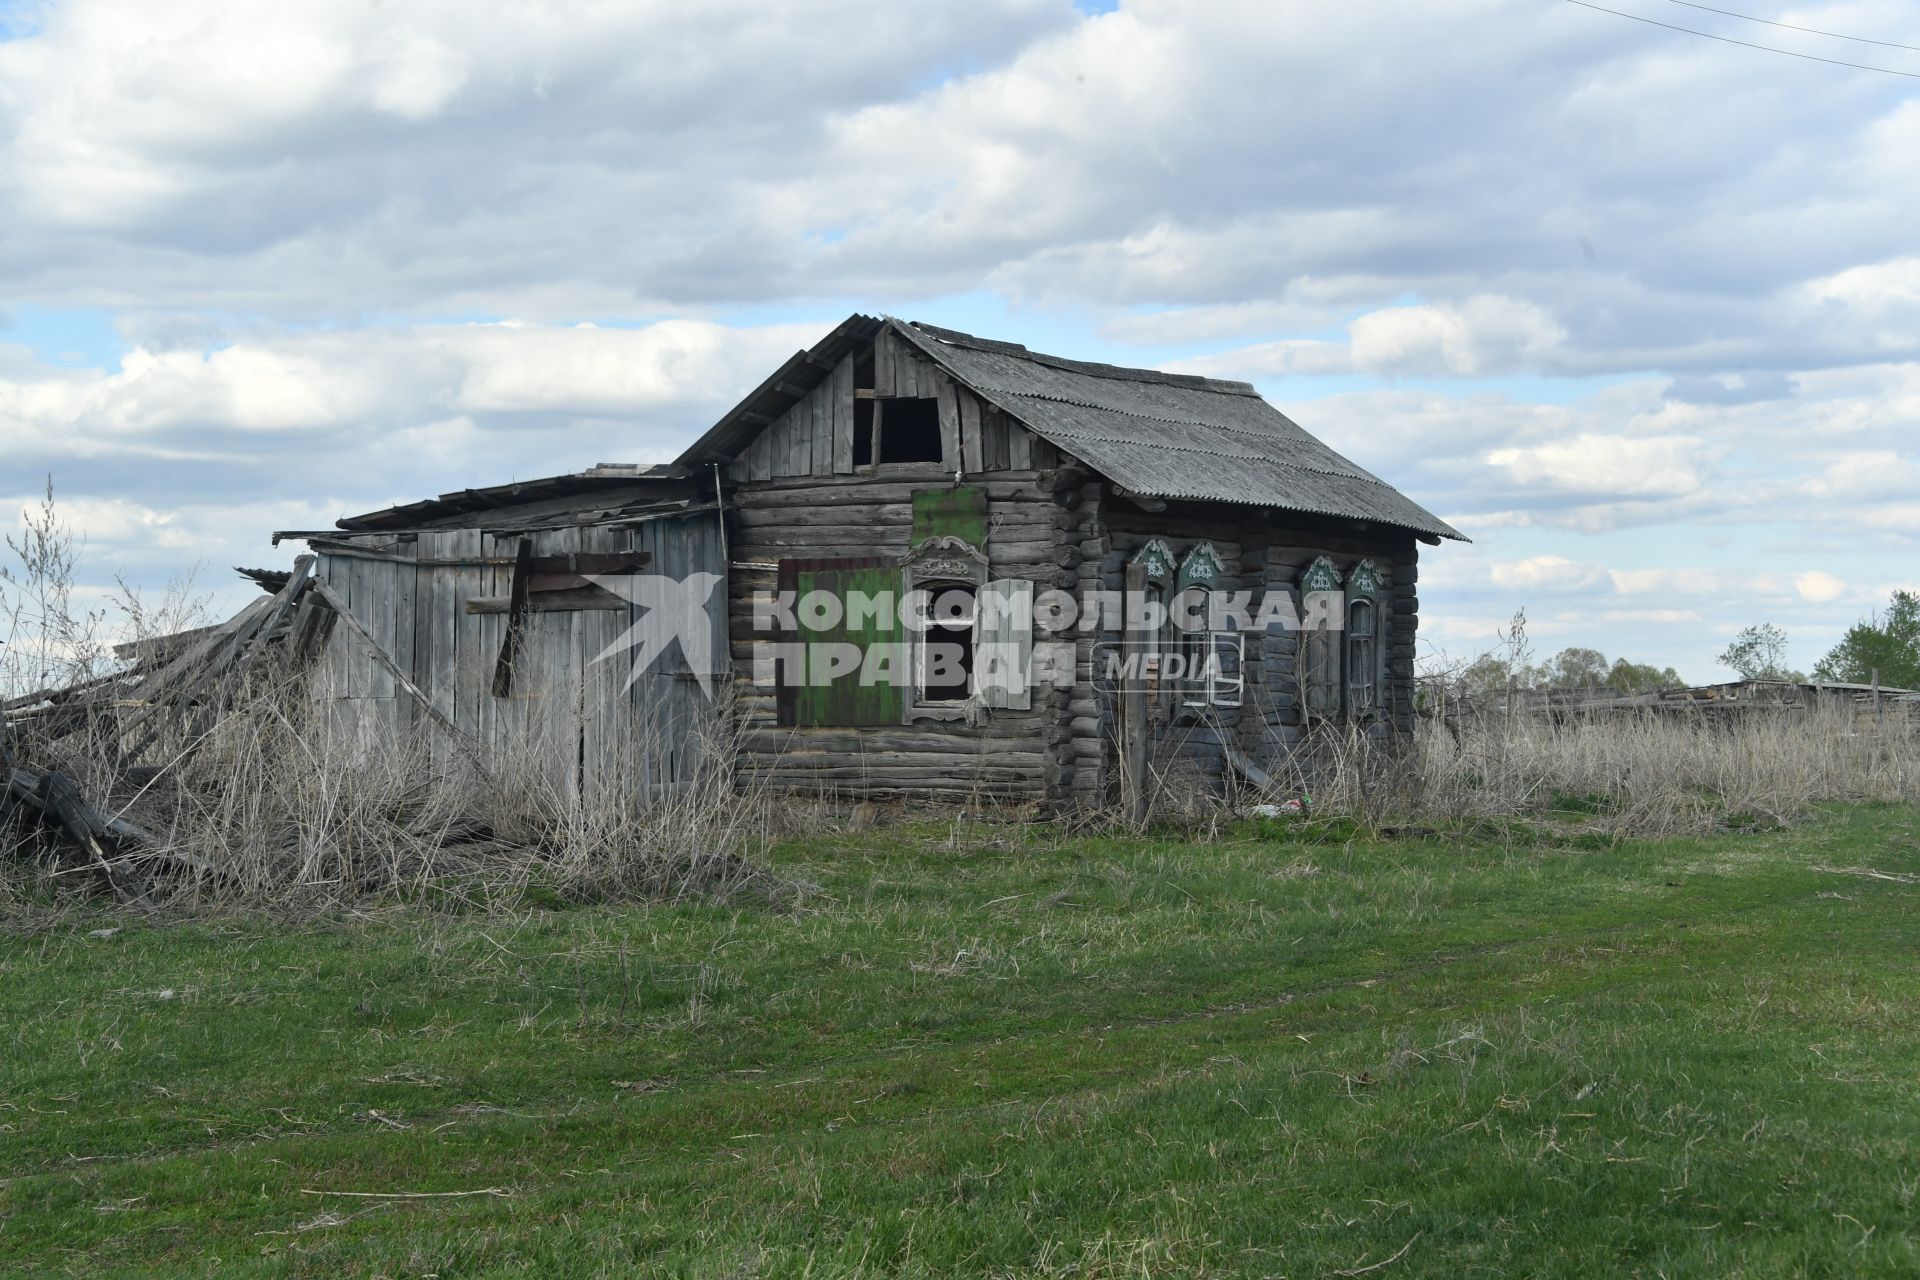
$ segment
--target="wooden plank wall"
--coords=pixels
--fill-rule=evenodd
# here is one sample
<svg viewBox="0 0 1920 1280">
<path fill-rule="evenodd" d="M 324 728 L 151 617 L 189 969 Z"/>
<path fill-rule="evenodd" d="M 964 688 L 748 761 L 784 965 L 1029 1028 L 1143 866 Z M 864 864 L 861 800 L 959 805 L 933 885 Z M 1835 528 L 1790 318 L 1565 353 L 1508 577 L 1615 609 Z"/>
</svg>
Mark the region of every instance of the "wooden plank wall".
<svg viewBox="0 0 1920 1280">
<path fill-rule="evenodd" d="M 1057 464 L 1056 449 L 958 383 L 888 328 L 874 342 L 874 396 L 936 398 L 940 403 L 943 437 L 943 470 L 972 473 L 1048 469 Z M 854 474 L 854 352 L 849 352 L 820 383 L 766 427 L 728 468 L 728 476 L 736 482 Z"/>
<path fill-rule="evenodd" d="M 405 558 L 382 559 L 322 553 L 317 570 L 439 711 L 477 744 L 503 781 L 567 801 L 604 789 L 652 794 L 663 786 L 692 781 L 711 725 L 710 705 L 677 645 L 658 655 L 628 687 L 632 661 L 626 651 L 599 658 L 635 622 L 635 609 L 532 612 L 526 618 L 510 697 L 495 698 L 490 688 L 506 622 L 505 614 L 468 614 L 469 598 L 507 596 L 520 535 L 459 529 L 423 533 L 403 545 L 369 538 Z M 434 763 L 451 767 L 466 755 L 402 693 L 349 628 L 339 627 L 329 641 L 320 693 L 369 750 L 416 731 L 428 733 Z M 602 526 L 532 532 L 534 555 L 645 550 L 654 556 L 645 573 L 724 575 L 717 520 L 704 514 L 625 528 Z M 726 590 L 718 585 L 708 602 L 716 694 L 726 685 Z"/>
<path fill-rule="evenodd" d="M 851 474 L 853 470 L 853 423 L 854 357 L 851 352 L 839 362 L 826 378 L 766 427 L 728 468 L 728 476 L 736 481 L 818 475 Z"/>
</svg>

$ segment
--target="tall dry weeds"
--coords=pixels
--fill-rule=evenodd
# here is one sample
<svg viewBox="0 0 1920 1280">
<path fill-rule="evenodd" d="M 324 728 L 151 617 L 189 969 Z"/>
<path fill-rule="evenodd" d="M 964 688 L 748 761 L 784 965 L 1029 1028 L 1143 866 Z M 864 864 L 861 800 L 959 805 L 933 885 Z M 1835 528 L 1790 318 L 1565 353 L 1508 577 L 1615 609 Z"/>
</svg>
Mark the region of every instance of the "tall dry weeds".
<svg viewBox="0 0 1920 1280">
<path fill-rule="evenodd" d="M 1734 713 L 1620 713 L 1592 718 L 1558 719 L 1542 715 L 1489 715 L 1448 723 L 1423 718 L 1412 745 L 1384 750 L 1359 737 L 1329 735 L 1287 781 L 1291 788 L 1310 795 L 1316 812 L 1346 814 L 1376 827 L 1407 823 L 1440 827 L 1554 815 L 1619 835 L 1660 836 L 1792 823 L 1824 803 L 1920 803 L 1920 731 L 1902 715 L 1874 725 L 1841 706 L 1790 711 L 1756 710 Z"/>
<path fill-rule="evenodd" d="M 642 740 L 595 777 L 579 777 L 577 743 L 552 741 L 538 728 L 507 733 L 477 760 L 434 739 L 442 731 L 423 723 L 384 733 L 362 709 L 344 707 L 295 672 L 256 682 L 215 728 L 150 783 L 116 796 L 127 814 L 207 870 L 180 879 L 194 900 L 326 905 L 378 896 L 508 905 L 529 899 L 676 898 L 777 892 L 759 859 L 769 839 L 769 808 L 763 796 L 734 790 L 722 711 L 692 731 L 703 741 L 699 764 L 677 785 L 642 789 L 642 755 L 658 746 Z"/>
</svg>

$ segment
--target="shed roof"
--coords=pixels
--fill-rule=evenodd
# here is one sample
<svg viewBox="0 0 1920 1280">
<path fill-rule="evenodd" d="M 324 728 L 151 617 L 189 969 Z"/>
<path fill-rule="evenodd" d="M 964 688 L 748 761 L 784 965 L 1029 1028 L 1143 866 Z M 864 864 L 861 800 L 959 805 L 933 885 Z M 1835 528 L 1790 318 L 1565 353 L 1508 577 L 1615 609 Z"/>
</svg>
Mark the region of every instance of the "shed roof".
<svg viewBox="0 0 1920 1280">
<path fill-rule="evenodd" d="M 687 471 L 676 464 L 641 465 L 604 463 L 582 472 L 511 482 L 501 485 L 454 491 L 432 498 L 338 519 L 336 530 L 356 532 L 412 530 L 463 524 L 466 517 L 545 502 L 556 502 L 567 508 L 576 499 L 581 509 L 603 506 L 636 511 L 654 506 L 663 490 L 684 488 Z M 284 538 L 299 538 L 328 531 L 282 531 L 273 535 L 276 543 Z M 564 517 L 548 523 L 581 523 Z"/>
</svg>

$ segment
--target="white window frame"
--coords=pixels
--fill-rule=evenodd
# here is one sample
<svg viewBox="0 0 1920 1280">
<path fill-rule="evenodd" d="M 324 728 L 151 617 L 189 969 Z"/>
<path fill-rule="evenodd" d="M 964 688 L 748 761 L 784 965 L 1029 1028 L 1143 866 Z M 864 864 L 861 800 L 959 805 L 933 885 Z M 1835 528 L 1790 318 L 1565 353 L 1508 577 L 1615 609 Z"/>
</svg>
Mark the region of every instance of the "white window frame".
<svg viewBox="0 0 1920 1280">
<path fill-rule="evenodd" d="M 902 698 L 903 724 L 918 719 L 965 719 L 978 701 L 979 594 L 987 582 L 987 556 L 978 548 L 958 537 L 945 535 L 924 539 L 902 558 L 902 592 L 911 600 L 916 592 L 926 592 L 927 614 L 943 588 L 968 587 L 975 595 L 971 622 L 976 665 L 966 699 L 931 702 L 921 700 L 926 664 L 925 646 L 933 629 L 948 630 L 931 624 L 917 627 L 912 638 L 912 679 Z"/>
<path fill-rule="evenodd" d="M 1239 706 L 1237 690 L 1233 702 L 1223 702 L 1216 694 L 1216 680 L 1210 676 L 1204 679 L 1192 668 L 1193 658 L 1199 658 L 1202 671 L 1209 671 L 1221 636 L 1229 634 L 1203 629 L 1176 628 L 1180 654 L 1189 668 L 1182 673 L 1179 689 L 1179 701 L 1183 708 L 1201 709 L 1211 706 Z M 1225 565 L 1211 542 L 1202 541 L 1194 545 L 1181 562 L 1175 582 L 1174 601 L 1180 601 L 1189 590 L 1213 591 L 1219 587 Z M 1244 656 L 1244 645 L 1239 651 Z"/>
<path fill-rule="evenodd" d="M 1225 708 L 1238 708 L 1243 704 L 1245 679 L 1245 634 L 1238 631 L 1206 631 L 1209 660 L 1215 660 L 1210 670 L 1206 695 L 1210 705 Z M 1235 654 L 1234 672 L 1230 679 L 1220 674 L 1221 669 L 1217 662 L 1218 654 L 1229 650 Z"/>
</svg>

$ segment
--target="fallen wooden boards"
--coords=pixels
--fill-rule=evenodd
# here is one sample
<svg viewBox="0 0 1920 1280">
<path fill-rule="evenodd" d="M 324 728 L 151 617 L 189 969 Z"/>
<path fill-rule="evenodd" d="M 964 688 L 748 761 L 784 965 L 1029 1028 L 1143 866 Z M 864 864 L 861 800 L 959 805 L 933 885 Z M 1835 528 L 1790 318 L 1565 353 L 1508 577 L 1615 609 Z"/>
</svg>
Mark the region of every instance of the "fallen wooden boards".
<svg viewBox="0 0 1920 1280">
<path fill-rule="evenodd" d="M 220 875 L 219 870 L 203 859 L 168 848 L 148 832 L 122 818 L 105 815 L 90 803 L 69 776 L 55 770 L 41 771 L 12 764 L 4 769 L 4 786 L 0 786 L 0 797 L 38 810 L 45 820 L 59 829 L 85 855 L 87 867 L 99 873 L 121 902 L 136 902 L 146 898 L 150 887 L 139 867 L 158 863 L 205 875 Z"/>
</svg>

